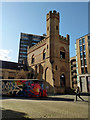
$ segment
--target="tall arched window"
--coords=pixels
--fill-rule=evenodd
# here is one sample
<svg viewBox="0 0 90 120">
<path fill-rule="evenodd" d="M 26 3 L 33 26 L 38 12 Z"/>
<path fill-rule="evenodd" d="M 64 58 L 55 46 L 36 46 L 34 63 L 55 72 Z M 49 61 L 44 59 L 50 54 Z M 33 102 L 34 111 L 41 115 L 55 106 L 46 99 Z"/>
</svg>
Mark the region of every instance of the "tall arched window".
<svg viewBox="0 0 90 120">
<path fill-rule="evenodd" d="M 35 60 L 34 55 L 32 55 L 31 62 L 31 64 L 33 64 Z"/>
<path fill-rule="evenodd" d="M 60 58 L 65 59 L 65 51 L 64 47 L 61 47 L 60 50 Z"/>
<path fill-rule="evenodd" d="M 47 75 L 48 66 L 45 70 L 45 82 L 47 77 L 46 75 Z"/>
<path fill-rule="evenodd" d="M 44 49 L 43 52 L 43 61 L 46 57 L 46 49 Z"/>
<path fill-rule="evenodd" d="M 61 74 L 60 79 L 60 87 L 65 87 L 65 75 L 63 74 Z"/>
</svg>

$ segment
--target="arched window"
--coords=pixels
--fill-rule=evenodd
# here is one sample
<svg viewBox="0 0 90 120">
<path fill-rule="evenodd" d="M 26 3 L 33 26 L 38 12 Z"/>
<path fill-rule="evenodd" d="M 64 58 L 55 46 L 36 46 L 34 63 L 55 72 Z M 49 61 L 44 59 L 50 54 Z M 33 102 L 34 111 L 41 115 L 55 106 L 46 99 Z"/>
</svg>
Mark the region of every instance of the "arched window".
<svg viewBox="0 0 90 120">
<path fill-rule="evenodd" d="M 44 48 L 43 53 L 43 61 L 46 57 L 46 50 Z"/>
<path fill-rule="evenodd" d="M 56 71 L 57 69 L 57 64 L 56 66 Z"/>
<path fill-rule="evenodd" d="M 35 55 L 32 55 L 31 64 L 33 64 L 35 60 L 33 59 L 35 59 L 34 56 Z"/>
<path fill-rule="evenodd" d="M 45 82 L 47 78 L 47 74 L 48 66 L 45 70 Z"/>
<path fill-rule="evenodd" d="M 60 77 L 60 87 L 65 87 L 65 75 L 63 73 Z"/>
<path fill-rule="evenodd" d="M 60 58 L 66 59 L 65 58 L 65 52 L 60 51 Z"/>
<path fill-rule="evenodd" d="M 65 51 L 64 47 L 61 47 L 60 50 L 60 58 L 65 59 Z"/>
<path fill-rule="evenodd" d="M 58 30 L 58 26 L 56 26 L 56 30 Z"/>
</svg>

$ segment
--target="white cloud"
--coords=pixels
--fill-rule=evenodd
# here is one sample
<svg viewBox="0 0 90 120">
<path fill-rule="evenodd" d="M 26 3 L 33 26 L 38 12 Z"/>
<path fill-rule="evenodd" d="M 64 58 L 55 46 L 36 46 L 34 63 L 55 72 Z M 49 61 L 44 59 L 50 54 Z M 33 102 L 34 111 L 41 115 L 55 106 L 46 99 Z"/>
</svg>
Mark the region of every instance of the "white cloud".
<svg viewBox="0 0 90 120">
<path fill-rule="evenodd" d="M 10 52 L 11 54 L 12 50 L 0 49 L 0 60 L 9 61 L 11 61 Z"/>
</svg>

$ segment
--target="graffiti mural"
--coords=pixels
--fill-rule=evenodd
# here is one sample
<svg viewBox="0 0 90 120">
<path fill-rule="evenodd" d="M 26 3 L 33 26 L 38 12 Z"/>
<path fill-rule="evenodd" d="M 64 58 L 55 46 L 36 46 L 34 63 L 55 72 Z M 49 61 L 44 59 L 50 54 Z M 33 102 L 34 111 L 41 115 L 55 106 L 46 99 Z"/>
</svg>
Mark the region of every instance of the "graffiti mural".
<svg viewBox="0 0 90 120">
<path fill-rule="evenodd" d="M 43 82 L 32 80 L 3 80 L 2 83 L 2 95 L 13 96 L 17 96 L 32 97 L 46 97 L 47 95 L 46 90 L 44 90 L 43 86 Z"/>
</svg>

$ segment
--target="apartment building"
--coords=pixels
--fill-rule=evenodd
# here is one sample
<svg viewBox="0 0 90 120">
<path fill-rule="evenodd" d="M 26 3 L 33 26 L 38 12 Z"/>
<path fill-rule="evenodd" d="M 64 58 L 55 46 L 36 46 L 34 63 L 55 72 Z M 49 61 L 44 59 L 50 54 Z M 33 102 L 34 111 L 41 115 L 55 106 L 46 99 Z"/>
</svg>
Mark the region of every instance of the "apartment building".
<svg viewBox="0 0 90 120">
<path fill-rule="evenodd" d="M 76 89 L 77 85 L 77 74 L 76 61 L 76 56 L 72 57 L 70 59 L 70 76 L 71 88 Z"/>
<path fill-rule="evenodd" d="M 76 59 L 77 73 L 77 82 L 78 86 L 80 86 L 82 92 L 90 92 L 90 34 L 88 34 L 86 35 L 81 37 L 76 40 L 75 49 L 76 47 Z"/>
</svg>

